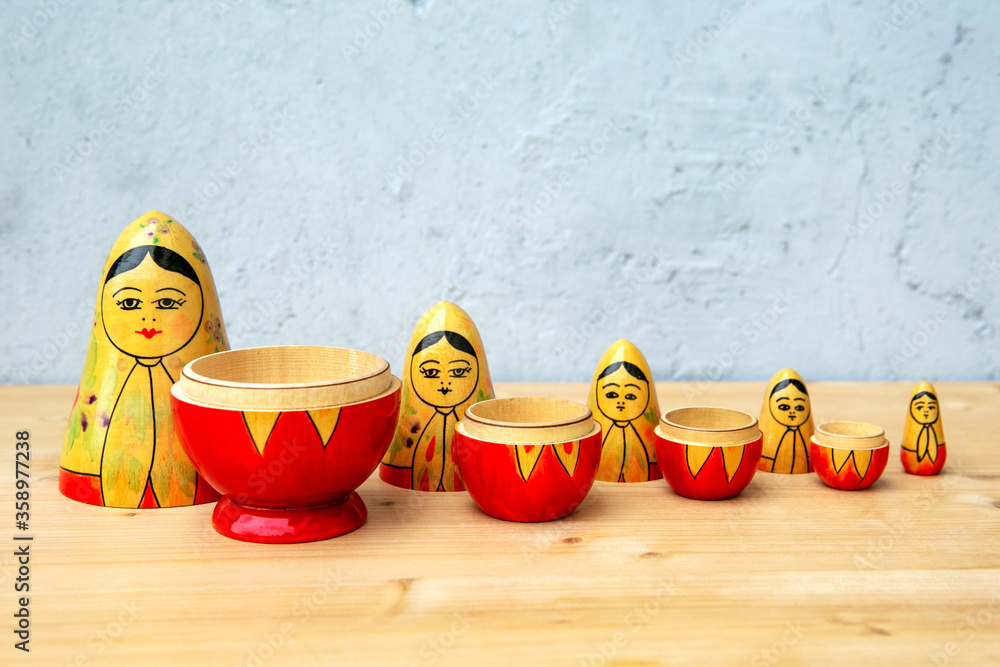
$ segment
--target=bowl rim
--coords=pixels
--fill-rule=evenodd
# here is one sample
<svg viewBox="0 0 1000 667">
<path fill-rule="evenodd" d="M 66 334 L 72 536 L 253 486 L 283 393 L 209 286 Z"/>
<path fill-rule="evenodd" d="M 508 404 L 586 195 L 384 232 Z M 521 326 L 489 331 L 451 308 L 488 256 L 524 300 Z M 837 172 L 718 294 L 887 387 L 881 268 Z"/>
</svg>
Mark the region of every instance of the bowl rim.
<svg viewBox="0 0 1000 667">
<path fill-rule="evenodd" d="M 402 389 L 402 381 L 397 377 L 390 374 L 388 387 L 377 395 L 347 403 L 342 403 L 309 407 L 243 407 L 232 405 L 217 405 L 200 401 L 188 395 L 184 390 L 184 384 L 179 381 L 173 384 L 170 391 L 172 397 L 181 402 L 203 408 L 240 412 L 281 413 L 304 412 L 311 412 L 321 410 L 338 409 L 380 400 Z"/>
<path fill-rule="evenodd" d="M 268 389 L 268 390 L 322 387 L 348 384 L 372 378 L 389 371 L 389 363 L 383 358 L 368 352 L 352 348 L 327 346 L 291 345 L 274 345 L 232 349 L 201 356 L 185 364 L 180 373 L 192 381 L 215 386 L 233 388 Z M 274 383 L 262 383 L 240 382 L 214 379 L 201 374 L 194 369 L 195 365 L 220 357 L 278 349 L 285 350 L 291 349 L 348 352 L 375 360 L 375 368 L 365 373 L 344 378 L 320 382 Z"/>
<path fill-rule="evenodd" d="M 730 408 L 714 406 L 686 406 L 665 411 L 660 416 L 660 422 L 653 431 L 656 435 L 666 440 L 690 446 L 723 447 L 738 447 L 747 445 L 762 437 L 762 433 L 758 426 L 758 419 L 748 413 Z M 709 428 L 689 426 L 674 421 L 671 416 L 675 418 L 677 413 L 691 411 L 707 411 L 722 412 L 745 417 L 747 421 L 744 425 L 722 428 Z"/>
<path fill-rule="evenodd" d="M 591 410 L 584 404 L 569 400 L 545 397 L 510 397 L 490 399 L 476 403 L 467 407 L 459 424 L 464 435 L 481 441 L 512 445 L 523 444 L 528 445 L 561 443 L 585 439 L 601 429 L 600 424 L 594 420 Z M 478 414 L 481 410 L 502 406 L 515 405 L 520 403 L 548 404 L 566 409 L 572 409 L 575 413 L 563 418 L 544 421 L 513 421 L 492 419 Z"/>
<path fill-rule="evenodd" d="M 816 427 L 810 441 L 818 446 L 834 449 L 851 450 L 874 450 L 889 446 L 889 442 L 882 427 L 870 423 L 854 421 L 841 420 L 826 422 Z M 847 430 L 867 431 L 867 433 L 838 433 L 830 427 L 843 427 Z"/>
<path fill-rule="evenodd" d="M 377 355 L 356 349 L 325 346 L 293 346 L 264 346 L 222 351 L 193 359 L 183 367 L 177 382 L 183 386 L 185 396 L 198 402 L 216 407 L 239 407 L 264 411 L 272 410 L 312 409 L 357 403 L 384 393 L 391 383 L 391 374 L 388 362 Z M 205 375 L 200 366 L 216 363 L 228 356 L 246 365 L 257 363 L 265 367 L 274 360 L 267 354 L 280 351 L 274 357 L 299 366 L 308 366 L 311 358 L 351 362 L 360 361 L 360 365 L 368 367 L 357 374 L 345 377 L 336 377 L 325 381 L 281 382 L 247 382 L 218 379 Z"/>
</svg>

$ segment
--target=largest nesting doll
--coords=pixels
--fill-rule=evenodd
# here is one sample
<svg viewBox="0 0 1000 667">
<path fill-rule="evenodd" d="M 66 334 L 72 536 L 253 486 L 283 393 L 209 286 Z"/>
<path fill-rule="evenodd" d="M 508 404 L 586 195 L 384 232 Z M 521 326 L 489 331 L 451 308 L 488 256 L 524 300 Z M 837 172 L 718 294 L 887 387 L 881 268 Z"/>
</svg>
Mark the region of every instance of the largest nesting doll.
<svg viewBox="0 0 1000 667">
<path fill-rule="evenodd" d="M 403 488 L 428 491 L 462 491 L 466 490 L 453 454 L 455 428 L 469 406 L 477 402 L 495 398 L 482 342 L 476 326 L 465 311 L 453 303 L 442 301 L 425 312 L 417 323 L 410 340 L 404 365 L 400 417 L 395 436 L 380 466 L 380 476 L 386 482 Z"/>
<path fill-rule="evenodd" d="M 71 413 L 61 455 L 59 489 L 65 496 L 88 504 L 127 508 L 147 508 L 181 506 L 217 500 L 219 496 L 197 473 L 176 436 L 170 402 L 170 389 L 185 363 L 203 355 L 229 349 L 217 295 L 206 257 L 190 233 L 171 217 L 153 210 L 129 224 L 113 245 L 101 273 L 89 347 L 78 391 Z"/>
</svg>

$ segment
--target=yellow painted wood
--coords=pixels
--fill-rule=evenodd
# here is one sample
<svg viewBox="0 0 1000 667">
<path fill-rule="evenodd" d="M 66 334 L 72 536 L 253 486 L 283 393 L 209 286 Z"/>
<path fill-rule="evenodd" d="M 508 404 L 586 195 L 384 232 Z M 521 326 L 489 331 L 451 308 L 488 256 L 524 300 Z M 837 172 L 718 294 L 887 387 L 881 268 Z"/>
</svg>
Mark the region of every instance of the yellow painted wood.
<svg viewBox="0 0 1000 667">
<path fill-rule="evenodd" d="M 656 467 L 655 437 L 654 430 L 659 421 L 660 411 L 653 375 L 646 359 L 639 349 L 628 340 L 621 339 L 609 346 L 598 362 L 591 381 L 587 405 L 602 428 L 602 456 L 596 479 L 611 482 L 645 482 L 662 476 Z"/>
<path fill-rule="evenodd" d="M 75 387 L 0 387 L 0 428 L 8 463 L 0 466 L 0 523 L 9 545 L 14 528 L 13 445 L 16 430 L 31 430 L 31 663 L 42 665 L 258 665 L 359 664 L 388 665 L 549 664 L 572 665 L 829 665 L 980 665 L 1000 663 L 1000 449 L 1000 385 L 980 383 L 938 383 L 941 408 L 949 413 L 949 463 L 940 475 L 927 477 L 903 474 L 894 443 L 886 474 L 868 491 L 846 493 L 825 487 L 814 475 L 760 475 L 733 501 L 701 502 L 675 496 L 663 480 L 638 484 L 598 483 L 577 514 L 563 521 L 533 525 L 506 523 L 483 515 L 465 493 L 417 493 L 390 486 L 374 475 L 358 490 L 370 509 L 368 524 L 350 535 L 319 543 L 282 546 L 241 543 L 221 537 L 210 526 L 211 505 L 149 511 L 89 507 L 66 499 L 56 491 L 59 450 Z M 902 383 L 813 383 L 809 387 L 817 421 L 853 420 L 882 425 L 890 442 L 899 443 L 911 385 Z M 763 383 L 657 383 L 661 406 L 718 405 L 751 412 L 759 406 Z M 549 396 L 584 402 L 588 384 L 497 384 L 498 396 Z M 0 552 L 3 614 L 13 614 L 16 564 L 12 545 Z M 14 664 L 13 636 L 8 635 L 1 662 Z"/>
<path fill-rule="evenodd" d="M 763 437 L 762 455 L 757 469 L 770 473 L 812 473 L 808 451 L 809 443 L 814 430 L 814 421 L 810 395 L 801 376 L 792 369 L 786 368 L 777 372 L 771 379 L 766 387 L 760 412 L 759 424 Z"/>
<path fill-rule="evenodd" d="M 138 507 L 148 485 L 162 507 L 191 505 L 196 499 L 197 473 L 180 444 L 170 416 L 170 389 L 186 363 L 207 354 L 229 349 L 213 277 L 202 250 L 189 231 L 169 215 L 152 210 L 130 223 L 113 243 L 99 278 L 89 346 L 71 418 L 67 421 L 61 460 L 62 467 L 80 476 L 100 478 L 102 504 L 117 507 Z"/>
<path fill-rule="evenodd" d="M 382 461 L 383 470 L 395 484 L 404 488 L 446 492 L 464 490 L 452 450 L 455 429 L 469 406 L 495 397 L 485 352 L 479 331 L 469 315 L 461 307 L 443 300 L 430 308 L 420 317 L 412 333 L 401 373 L 402 384 L 400 415 L 394 437 Z"/>
<path fill-rule="evenodd" d="M 913 459 L 919 462 L 926 458 L 930 464 L 936 463 L 939 447 L 945 444 L 944 430 L 935 388 L 930 382 L 922 381 L 913 388 L 908 406 L 903 432 L 902 447 L 912 454 Z"/>
</svg>

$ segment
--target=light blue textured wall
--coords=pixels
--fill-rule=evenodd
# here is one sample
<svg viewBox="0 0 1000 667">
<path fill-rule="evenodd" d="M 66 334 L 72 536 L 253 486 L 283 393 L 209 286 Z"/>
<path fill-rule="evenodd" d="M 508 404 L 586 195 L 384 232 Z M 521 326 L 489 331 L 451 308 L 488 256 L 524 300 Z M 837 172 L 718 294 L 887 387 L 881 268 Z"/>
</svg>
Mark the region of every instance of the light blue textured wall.
<svg viewBox="0 0 1000 667">
<path fill-rule="evenodd" d="M 2 2 L 3 71 L 0 80 L 0 382 L 76 382 L 82 366 L 90 311 L 106 251 L 124 225 L 149 209 L 162 209 L 189 227 L 209 256 L 234 346 L 310 343 L 357 347 L 384 354 L 398 370 L 412 325 L 423 310 L 443 297 L 458 302 L 477 320 L 496 379 L 586 381 L 603 349 L 619 337 L 631 338 L 647 354 L 657 379 L 762 379 L 791 364 L 808 379 L 990 379 L 998 376 L 998 134 L 1000 5 L 984 0 L 685 2 L 447 2 L 443 0 L 352 2 L 81 3 Z"/>
</svg>

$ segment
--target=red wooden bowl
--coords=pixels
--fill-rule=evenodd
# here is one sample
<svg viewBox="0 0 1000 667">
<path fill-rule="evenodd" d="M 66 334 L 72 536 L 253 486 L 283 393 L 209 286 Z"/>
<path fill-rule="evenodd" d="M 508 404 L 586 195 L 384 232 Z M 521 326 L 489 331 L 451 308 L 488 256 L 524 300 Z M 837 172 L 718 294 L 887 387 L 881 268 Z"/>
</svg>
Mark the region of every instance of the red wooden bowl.
<svg viewBox="0 0 1000 667">
<path fill-rule="evenodd" d="M 755 418 L 743 412 L 723 408 L 705 407 L 690 407 L 672 410 L 664 413 L 655 431 L 657 457 L 664 476 L 671 487 L 678 494 L 692 499 L 709 500 L 727 499 L 739 495 L 751 481 L 757 469 L 762 450 L 762 435 Z"/>
<path fill-rule="evenodd" d="M 511 398 L 482 401 L 469 407 L 455 431 L 455 454 L 461 475 L 469 494 L 482 511 L 493 517 L 510 521 L 537 522 L 561 519 L 573 513 L 584 500 L 594 483 L 601 458 L 601 429 L 588 408 L 576 402 L 541 398 Z"/>
<path fill-rule="evenodd" d="M 889 452 L 889 442 L 884 436 L 884 429 L 875 425 L 858 422 L 831 422 L 818 426 L 810 442 L 810 460 L 818 476 L 827 486 L 842 490 L 860 490 L 868 488 L 878 480 L 886 468 Z"/>
<path fill-rule="evenodd" d="M 324 347 L 267 347 L 228 351 L 203 357 L 185 366 L 179 381 L 172 388 L 172 406 L 180 440 L 196 468 L 223 496 L 213 512 L 213 526 L 223 535 L 245 541 L 273 543 L 309 542 L 345 534 L 365 524 L 367 510 L 355 489 L 369 477 L 388 448 L 399 412 L 400 381 L 389 373 L 388 364 L 379 357 L 359 351 Z"/>
</svg>

